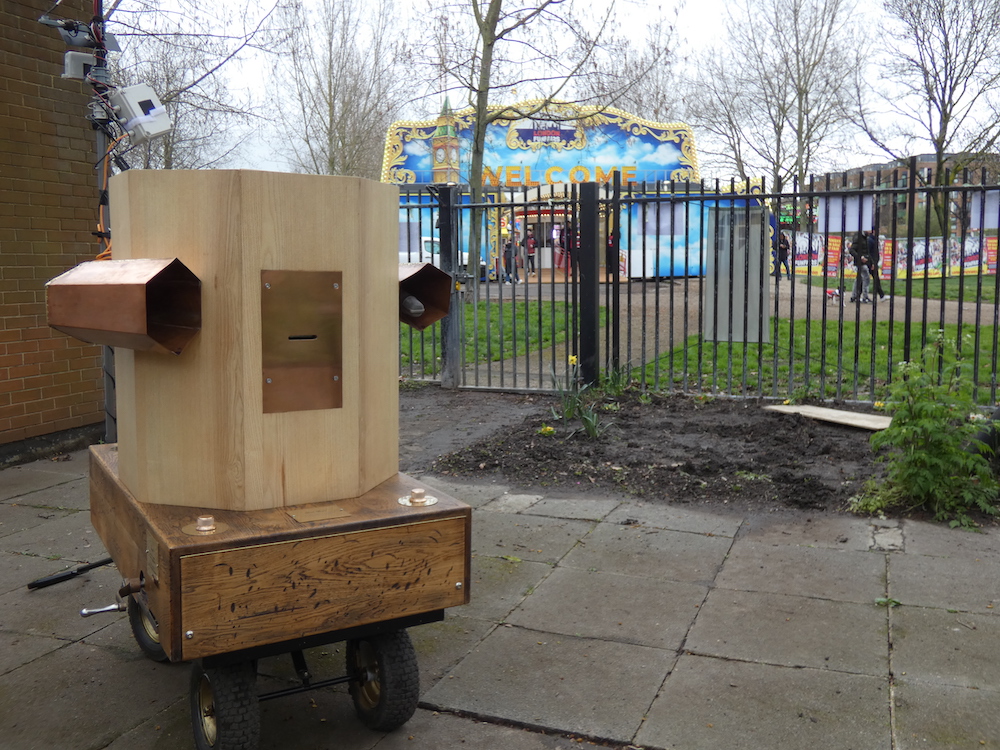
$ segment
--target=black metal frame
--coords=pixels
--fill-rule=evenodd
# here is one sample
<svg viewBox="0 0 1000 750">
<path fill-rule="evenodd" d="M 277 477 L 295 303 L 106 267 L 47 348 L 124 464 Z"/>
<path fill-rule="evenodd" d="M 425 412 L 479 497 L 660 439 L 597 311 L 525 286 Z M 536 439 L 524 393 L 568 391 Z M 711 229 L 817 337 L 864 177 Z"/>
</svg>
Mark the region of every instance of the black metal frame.
<svg viewBox="0 0 1000 750">
<path fill-rule="evenodd" d="M 458 272 L 462 293 L 456 296 L 450 332 L 459 339 L 443 347 L 436 327 L 419 334 L 420 366 L 400 369 L 404 378 L 440 380 L 448 387 L 554 392 L 572 376 L 586 383 L 598 383 L 602 371 L 643 368 L 643 387 L 700 394 L 780 399 L 802 394 L 848 401 L 875 401 L 893 377 L 892 363 L 915 357 L 945 321 L 946 300 L 930 300 L 931 284 L 945 288 L 947 273 L 959 279 L 962 301 L 976 304 L 973 314 L 958 304 L 956 345 L 978 370 L 977 396 L 981 402 L 995 402 L 1000 394 L 996 373 L 1000 349 L 1000 304 L 983 303 L 982 292 L 988 284 L 1000 300 L 1000 277 L 967 269 L 967 251 L 984 258 L 997 230 L 985 230 L 986 196 L 1000 191 L 995 179 L 984 171 L 928 176 L 912 158 L 907 165 L 867 173 L 830 175 L 769 192 L 763 179 L 753 184 L 677 181 L 649 184 L 567 185 L 563 194 L 542 196 L 537 189 L 502 189 L 478 205 L 463 203 L 461 190 L 449 187 L 449 206 L 435 223 L 454 254 L 464 241 L 471 211 L 484 212 L 499 237 L 499 224 L 527 218 L 548 225 L 561 220 L 572 235 L 569 268 L 544 282 L 526 285 L 480 282 Z M 687 206 L 726 195 L 752 197 L 778 218 L 776 230 L 798 230 L 800 242 L 813 250 L 794 268 L 799 284 L 788 284 L 766 273 L 759 279 L 732 270 L 729 281 L 768 287 L 769 310 L 739 310 L 744 328 L 755 323 L 770 326 L 770 349 L 731 340 L 715 343 L 704 338 L 704 306 L 724 304 L 726 300 L 706 298 L 705 279 L 691 274 L 623 279 L 616 261 L 619 248 L 633 258 L 648 260 L 651 252 L 683 252 L 675 243 L 697 219 Z M 869 220 L 882 229 L 888 247 L 906 255 L 906 264 L 895 267 L 884 257 L 882 283 L 899 304 L 876 304 L 865 311 L 843 305 L 849 282 L 842 259 L 835 276 L 826 274 L 835 236 L 845 256 L 850 237 L 828 227 L 838 222 L 849 225 Z M 944 204 L 954 222 L 942 278 L 914 275 L 914 253 L 930 243 L 931 204 Z M 888 370 L 876 369 L 875 327 L 902 331 L 889 337 Z M 497 351 L 492 339 L 481 345 L 473 332 L 486 327 L 518 348 L 514 354 Z M 563 343 L 541 345 L 542 308 L 552 308 L 550 340 L 558 333 Z M 844 201 L 831 210 L 832 199 L 863 199 L 874 206 L 871 220 Z M 772 236 L 758 237 L 766 270 L 773 271 Z M 703 233 L 699 249 L 702 259 L 733 248 L 710 247 Z M 632 231 L 634 221 L 650 221 L 656 235 Z M 977 227 L 970 220 L 975 202 L 983 207 Z M 974 336 L 973 352 L 962 340 L 964 332 Z M 928 207 L 923 222 L 916 218 L 921 203 Z M 633 236 L 643 236 L 641 245 L 628 245 Z M 779 318 L 788 322 L 779 341 Z M 603 251 L 606 274 L 600 280 Z M 400 211 L 413 209 L 404 199 Z M 608 321 L 600 325 L 601 306 Z M 817 219 L 828 220 L 822 232 Z"/>
</svg>

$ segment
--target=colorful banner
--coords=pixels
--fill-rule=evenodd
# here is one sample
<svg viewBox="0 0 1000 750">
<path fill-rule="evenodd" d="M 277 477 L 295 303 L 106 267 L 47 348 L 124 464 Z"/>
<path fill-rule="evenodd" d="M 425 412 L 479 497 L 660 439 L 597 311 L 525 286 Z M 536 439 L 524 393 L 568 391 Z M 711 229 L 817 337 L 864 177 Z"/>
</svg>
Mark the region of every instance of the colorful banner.
<svg viewBox="0 0 1000 750">
<path fill-rule="evenodd" d="M 530 117 L 500 118 L 487 127 L 484 151 L 483 186 L 488 187 L 521 187 L 588 182 L 609 183 L 617 171 L 623 184 L 672 180 L 699 180 L 693 132 L 683 123 L 652 123 L 615 108 L 554 103 L 540 108 L 541 102 L 528 101 L 506 108 L 513 112 L 534 112 Z M 471 108 L 452 113 L 447 103 L 437 119 L 419 122 L 396 122 L 388 129 L 381 180 L 393 184 L 468 182 L 475 109 Z M 503 108 L 491 107 L 494 113 Z"/>
</svg>

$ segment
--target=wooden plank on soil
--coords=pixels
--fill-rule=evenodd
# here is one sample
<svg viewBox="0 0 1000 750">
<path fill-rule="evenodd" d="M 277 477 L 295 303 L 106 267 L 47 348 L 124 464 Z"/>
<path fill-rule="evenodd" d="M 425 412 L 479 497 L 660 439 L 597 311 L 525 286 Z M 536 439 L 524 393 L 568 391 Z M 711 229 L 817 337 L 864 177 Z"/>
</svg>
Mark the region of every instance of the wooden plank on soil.
<svg viewBox="0 0 1000 750">
<path fill-rule="evenodd" d="M 763 408 L 784 413 L 800 414 L 809 418 L 821 420 L 874 431 L 886 429 L 891 424 L 891 417 L 882 415 L 860 413 L 808 405 L 772 405 Z"/>
</svg>

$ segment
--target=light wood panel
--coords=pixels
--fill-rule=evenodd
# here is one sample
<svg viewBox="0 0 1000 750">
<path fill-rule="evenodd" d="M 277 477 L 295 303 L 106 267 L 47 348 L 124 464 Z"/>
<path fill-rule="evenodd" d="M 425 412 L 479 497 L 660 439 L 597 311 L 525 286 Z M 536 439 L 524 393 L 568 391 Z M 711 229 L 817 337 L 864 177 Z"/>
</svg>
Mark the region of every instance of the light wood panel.
<svg viewBox="0 0 1000 750">
<path fill-rule="evenodd" d="M 115 218 L 115 254 L 117 258 L 178 258 L 202 280 L 202 330 L 180 357 L 166 358 L 118 349 L 119 435 L 121 479 L 140 502 L 235 510 L 255 510 L 359 496 L 395 474 L 398 466 L 397 301 L 397 188 L 359 179 L 246 171 L 132 170 L 112 178 L 111 197 Z M 343 407 L 335 409 L 263 414 L 261 369 L 260 276 L 261 270 L 340 271 L 343 275 Z"/>
<path fill-rule="evenodd" d="M 800 414 L 810 418 L 875 431 L 886 429 L 891 423 L 891 417 L 885 415 L 869 414 L 853 412 L 809 405 L 774 405 L 763 407 L 766 409 L 786 413 Z"/>
</svg>

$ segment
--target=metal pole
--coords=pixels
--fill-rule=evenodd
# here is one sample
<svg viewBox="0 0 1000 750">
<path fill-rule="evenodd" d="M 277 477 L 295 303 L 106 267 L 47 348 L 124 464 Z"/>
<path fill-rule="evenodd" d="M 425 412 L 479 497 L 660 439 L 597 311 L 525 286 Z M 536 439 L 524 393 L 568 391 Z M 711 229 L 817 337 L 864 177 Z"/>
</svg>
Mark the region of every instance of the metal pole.
<svg viewBox="0 0 1000 750">
<path fill-rule="evenodd" d="M 441 269 L 451 275 L 453 280 L 451 292 L 449 312 L 441 321 L 442 333 L 442 361 L 441 386 L 447 389 L 457 389 L 460 383 L 462 354 L 460 336 L 460 321 L 462 300 L 461 285 L 457 281 L 460 271 L 454 206 L 456 202 L 457 187 L 449 186 L 437 189 L 439 204 L 439 236 L 441 251 Z"/>
<path fill-rule="evenodd" d="M 612 221 L 608 223 L 613 229 L 613 236 L 608 260 L 613 261 L 612 284 L 612 308 L 608 313 L 608 321 L 611 326 L 612 344 L 612 367 L 617 371 L 620 366 L 621 350 L 619 314 L 620 310 L 620 253 L 622 229 L 620 225 L 621 211 L 621 189 L 620 172 L 616 169 L 613 174 L 613 188 L 612 201 L 610 209 L 613 216 Z M 610 270 L 606 268 L 606 273 Z"/>
<path fill-rule="evenodd" d="M 903 361 L 911 361 L 912 305 L 912 292 L 914 269 L 914 246 L 916 195 L 916 169 L 917 159 L 914 155 L 910 160 L 907 188 L 908 201 L 907 218 L 907 275 L 905 285 Z"/>
<path fill-rule="evenodd" d="M 587 384 L 597 384 L 599 380 L 599 271 L 600 261 L 598 248 L 599 236 L 598 184 L 591 182 L 580 185 L 580 211 L 579 224 L 580 240 L 578 256 L 580 295 L 580 372 L 582 381 Z"/>
<path fill-rule="evenodd" d="M 95 64 L 89 73 L 95 93 L 91 105 L 90 118 L 95 124 L 97 163 L 97 182 L 100 202 L 105 206 L 105 231 L 110 231 L 110 209 L 103 176 L 102 160 L 107 157 L 109 143 L 105 130 L 99 123 L 108 119 L 101 97 L 108 91 L 107 48 L 105 40 L 105 21 L 102 0 L 95 0 L 92 28 L 96 43 L 94 52 Z M 114 348 L 106 345 L 103 349 L 102 363 L 105 409 L 105 441 L 109 443 L 117 442 L 117 421 Z"/>
</svg>

